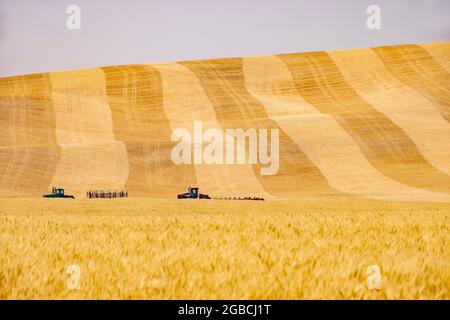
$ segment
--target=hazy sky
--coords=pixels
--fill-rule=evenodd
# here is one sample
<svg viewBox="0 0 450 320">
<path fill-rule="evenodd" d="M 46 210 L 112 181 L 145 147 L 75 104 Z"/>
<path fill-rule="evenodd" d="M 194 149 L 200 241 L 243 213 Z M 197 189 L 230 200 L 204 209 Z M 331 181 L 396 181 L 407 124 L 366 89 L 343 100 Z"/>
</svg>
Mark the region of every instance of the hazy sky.
<svg viewBox="0 0 450 320">
<path fill-rule="evenodd" d="M 73 69 L 116 64 L 148 63 L 221 57 L 241 56 L 374 46 L 386 44 L 415 43 L 450 40 L 450 0 L 444 0 L 273 0 L 51 0 L 0 0 L 0 76 Z M 381 30 L 369 30 L 366 25 L 367 16 L 366 9 L 373 3 L 381 8 Z M 78 5 L 81 10 L 81 30 L 70 30 L 65 26 L 69 15 L 65 12 L 69 5 Z"/>
</svg>

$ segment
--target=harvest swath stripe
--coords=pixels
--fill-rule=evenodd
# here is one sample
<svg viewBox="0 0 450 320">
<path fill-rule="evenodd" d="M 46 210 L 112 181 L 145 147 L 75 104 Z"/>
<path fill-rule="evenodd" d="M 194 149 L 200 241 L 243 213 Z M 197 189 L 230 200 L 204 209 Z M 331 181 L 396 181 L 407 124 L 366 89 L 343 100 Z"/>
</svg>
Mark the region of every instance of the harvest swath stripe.
<svg viewBox="0 0 450 320">
<path fill-rule="evenodd" d="M 193 121 L 202 121 L 204 130 L 211 128 L 219 129 L 221 127 L 217 120 L 214 108 L 208 98 L 197 76 L 184 66 L 177 63 L 158 65 L 154 67 L 160 72 L 162 80 L 164 97 L 164 108 L 171 125 L 171 129 L 182 128 L 193 130 Z M 221 165 L 195 164 L 195 171 L 198 184 L 205 193 L 213 192 L 214 196 L 222 197 L 245 196 L 250 195 L 268 198 L 269 194 L 265 192 L 260 183 L 256 177 L 251 165 Z"/>
<path fill-rule="evenodd" d="M 449 59 L 450 51 L 450 42 L 445 42 L 441 43 L 434 43 L 424 44 L 420 46 L 425 49 L 436 61 L 442 67 L 448 72 L 450 72 L 450 57 Z"/>
<path fill-rule="evenodd" d="M 406 134 L 396 125 L 359 96 L 346 81 L 330 57 L 325 51 L 299 54 L 285 54 L 279 56 L 289 67 L 297 88 L 302 97 L 321 112 L 332 115 L 341 126 L 350 133 L 373 166 L 385 175 L 404 184 L 417 188 L 421 188 L 443 193 L 450 194 L 450 177 L 437 170 L 426 161 Z"/>
<path fill-rule="evenodd" d="M 285 63 L 275 55 L 266 57 L 260 57 L 244 58 L 244 70 L 247 89 L 258 99 L 263 103 L 268 114 L 278 124 L 318 167 L 333 187 L 344 192 L 377 199 L 406 199 L 411 196 L 417 199 L 424 199 L 449 200 L 450 197 L 424 190 L 411 188 L 383 175 L 370 164 L 355 141 L 336 121 L 332 116 L 320 112 L 304 100 L 297 91 L 290 72 Z"/>
<path fill-rule="evenodd" d="M 0 136 L 0 147 L 34 146 L 39 145 L 56 144 L 55 131 L 55 118 L 52 99 L 52 86 L 49 75 L 45 73 L 12 77 L 0 78 L 0 103 L 1 109 L 0 128 L 2 133 Z"/>
<path fill-rule="evenodd" d="M 196 184 L 194 166 L 177 166 L 171 161 L 170 152 L 175 143 L 170 141 L 171 133 L 170 123 L 163 109 L 163 96 L 161 78 L 159 72 L 151 66 L 137 65 L 129 66 L 103 67 L 106 77 L 106 90 L 109 104 L 112 110 L 113 128 L 116 139 L 126 144 L 130 170 L 125 188 L 133 191 L 133 196 L 140 195 L 150 195 L 157 196 L 162 195 L 175 194 L 188 185 Z"/>
<path fill-rule="evenodd" d="M 360 49 L 356 50 L 328 52 L 344 77 L 356 92 L 374 108 L 381 112 L 396 124 L 408 135 L 429 163 L 446 174 L 450 176 L 450 125 L 441 115 L 433 102 L 424 95 L 401 82 L 387 70 L 378 56 L 371 49 Z"/>
<path fill-rule="evenodd" d="M 89 144 L 109 142 L 116 142 L 112 128 L 111 112 L 107 100 L 105 85 L 105 77 L 103 72 L 96 68 L 75 71 L 51 73 L 50 78 L 52 82 L 52 98 L 55 112 L 56 122 L 57 142 L 64 145 L 81 144 Z"/>
<path fill-rule="evenodd" d="M 47 190 L 54 174 L 55 169 L 60 157 L 60 148 L 56 145 L 55 130 L 55 116 L 51 97 L 52 87 L 49 75 L 45 73 L 0 79 L 0 104 L 1 108 L 0 127 L 1 134 L 0 139 L 0 196 L 40 195 Z"/>
<path fill-rule="evenodd" d="M 245 86 L 242 59 L 238 58 L 222 59 L 182 63 L 198 76 L 208 97 L 213 105 L 218 121 L 223 128 L 256 128 L 279 129 L 278 125 L 268 117 L 263 105 L 249 93 Z M 260 165 L 252 165 L 256 176 L 265 190 L 274 196 L 298 196 L 308 194 L 343 195 L 340 191 L 332 189 L 320 171 L 306 156 L 281 128 L 280 130 L 280 165 L 278 173 L 272 176 L 260 176 Z"/>
<path fill-rule="evenodd" d="M 450 73 L 445 70 L 422 48 L 416 45 L 405 45 L 394 47 L 378 47 L 373 49 L 381 59 L 388 69 L 399 79 L 406 84 L 419 91 L 431 98 L 445 119 L 450 123 Z"/>
<path fill-rule="evenodd" d="M 87 189 L 123 189 L 128 175 L 128 160 L 125 145 L 121 142 L 116 141 L 113 133 L 111 113 L 107 100 L 104 73 L 98 69 L 86 69 L 77 71 L 50 73 L 53 87 L 53 101 L 56 118 L 56 139 L 62 150 L 61 158 L 52 181 L 52 185 L 63 186 L 72 194 L 84 196 Z"/>
<path fill-rule="evenodd" d="M 40 196 L 46 192 L 51 185 L 52 178 L 54 174 L 56 166 L 60 159 L 61 151 L 57 145 L 50 145 L 46 146 L 40 146 L 0 148 L 0 197 L 19 196 Z"/>
</svg>

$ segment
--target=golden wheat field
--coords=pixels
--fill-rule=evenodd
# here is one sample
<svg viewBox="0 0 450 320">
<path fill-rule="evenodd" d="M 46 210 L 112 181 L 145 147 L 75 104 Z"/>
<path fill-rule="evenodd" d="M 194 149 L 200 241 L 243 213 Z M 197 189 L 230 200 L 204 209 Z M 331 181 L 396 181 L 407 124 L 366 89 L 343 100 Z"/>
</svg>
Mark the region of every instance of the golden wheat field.
<svg viewBox="0 0 450 320">
<path fill-rule="evenodd" d="M 274 200 L 261 202 L 227 201 L 215 200 L 201 201 L 135 198 L 99 200 L 52 200 L 24 198 L 22 199 L 1 199 L 0 216 L 0 299 L 45 298 L 194 299 L 326 299 L 450 299 L 450 250 L 448 245 L 450 236 L 450 203 L 412 202 L 382 202 L 374 200 L 321 200 L 308 201 Z M 367 267 L 377 264 L 381 270 L 381 289 L 369 290 L 367 284 Z M 74 264 L 80 267 L 80 290 L 70 290 L 67 286 L 67 267 Z"/>
</svg>

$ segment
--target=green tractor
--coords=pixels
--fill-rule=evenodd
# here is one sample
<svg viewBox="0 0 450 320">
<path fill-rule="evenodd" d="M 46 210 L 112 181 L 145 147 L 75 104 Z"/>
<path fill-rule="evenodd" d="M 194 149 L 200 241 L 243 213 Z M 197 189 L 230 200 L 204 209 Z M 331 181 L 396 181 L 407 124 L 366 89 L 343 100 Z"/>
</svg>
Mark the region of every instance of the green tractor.
<svg viewBox="0 0 450 320">
<path fill-rule="evenodd" d="M 65 189 L 61 188 L 52 187 L 52 193 L 50 194 L 46 194 L 42 196 L 45 198 L 68 198 L 75 199 L 73 195 L 70 195 L 64 194 L 64 190 Z"/>
</svg>

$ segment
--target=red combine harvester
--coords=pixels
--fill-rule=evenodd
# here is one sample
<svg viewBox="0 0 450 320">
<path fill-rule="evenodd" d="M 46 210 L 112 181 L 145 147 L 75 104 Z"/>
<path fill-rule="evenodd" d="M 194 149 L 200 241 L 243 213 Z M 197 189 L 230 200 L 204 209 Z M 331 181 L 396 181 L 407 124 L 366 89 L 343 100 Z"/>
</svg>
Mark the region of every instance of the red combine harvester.
<svg viewBox="0 0 450 320">
<path fill-rule="evenodd" d="M 190 187 L 189 185 L 188 190 L 188 192 L 186 193 L 178 194 L 177 197 L 179 199 L 211 199 L 209 195 L 205 194 L 199 194 L 198 191 L 199 188 L 197 187 Z"/>
</svg>

